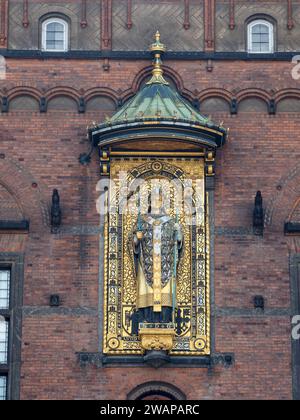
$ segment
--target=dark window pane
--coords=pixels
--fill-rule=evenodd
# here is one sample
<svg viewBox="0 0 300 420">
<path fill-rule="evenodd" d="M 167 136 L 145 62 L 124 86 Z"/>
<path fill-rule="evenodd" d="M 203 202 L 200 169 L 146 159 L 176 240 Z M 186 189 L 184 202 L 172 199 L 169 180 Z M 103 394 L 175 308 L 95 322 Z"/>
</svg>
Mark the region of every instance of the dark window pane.
<svg viewBox="0 0 300 420">
<path fill-rule="evenodd" d="M 55 41 L 47 41 L 47 43 L 46 48 L 49 49 L 55 49 Z"/>
<path fill-rule="evenodd" d="M 54 22 L 53 23 L 49 23 L 47 26 L 47 31 L 57 32 L 58 31 L 62 31 L 63 33 L 64 29 L 64 25 L 60 23 Z"/>
<path fill-rule="evenodd" d="M 55 31 L 58 32 L 56 31 L 60 31 L 64 32 L 64 25 L 60 23 L 55 23 Z"/>
<path fill-rule="evenodd" d="M 257 24 L 252 27 L 251 40 L 251 51 L 254 52 L 270 52 L 270 29 L 268 25 L 264 24 Z"/>
<path fill-rule="evenodd" d="M 8 270 L 0 270 L 0 309 L 9 309 L 10 285 L 10 271 Z"/>
<path fill-rule="evenodd" d="M 63 50 L 64 48 L 64 42 L 62 41 L 49 41 L 51 42 L 47 42 L 46 48 L 48 49 L 55 50 Z"/>
<path fill-rule="evenodd" d="M 2 318 L 0 316 L 0 364 L 7 364 L 8 360 L 8 321 L 6 321 Z"/>
<path fill-rule="evenodd" d="M 263 34 L 268 34 L 269 32 L 269 27 L 266 25 L 260 25 L 260 33 Z"/>
<path fill-rule="evenodd" d="M 54 21 L 53 23 L 49 23 L 47 26 L 47 31 L 50 31 L 55 32 L 56 29 Z"/>
<path fill-rule="evenodd" d="M 0 400 L 6 400 L 7 396 L 7 380 L 6 376 L 0 376 Z"/>
<path fill-rule="evenodd" d="M 55 40 L 55 32 L 49 31 L 47 31 L 47 41 L 50 41 Z"/>
<path fill-rule="evenodd" d="M 253 34 L 252 38 L 252 42 L 255 43 L 260 43 L 261 41 L 261 35 L 259 34 Z"/>
<path fill-rule="evenodd" d="M 252 51 L 255 52 L 260 52 L 260 43 L 253 43 L 252 46 Z"/>
<path fill-rule="evenodd" d="M 55 35 L 55 40 L 58 41 L 64 41 L 64 33 L 62 32 L 56 32 Z"/>
<path fill-rule="evenodd" d="M 260 29 L 260 25 L 256 24 L 258 25 L 253 26 L 252 29 L 253 34 L 259 34 L 261 32 Z"/>
<path fill-rule="evenodd" d="M 261 42 L 264 43 L 269 43 L 269 34 L 262 34 L 261 37 Z"/>
<path fill-rule="evenodd" d="M 269 32 L 269 27 L 266 25 L 260 24 L 256 24 L 258 25 L 254 25 L 252 29 L 252 32 L 258 34 L 258 33 L 261 34 L 268 34 Z"/>
<path fill-rule="evenodd" d="M 58 49 L 63 49 L 64 47 L 64 42 L 62 41 L 55 41 L 55 48 Z"/>
<path fill-rule="evenodd" d="M 261 43 L 261 52 L 269 52 L 270 49 L 269 44 L 270 43 Z"/>
<path fill-rule="evenodd" d="M 51 50 L 65 50 L 65 27 L 63 24 L 56 22 L 52 22 L 47 25 L 46 34 L 46 49 Z"/>
</svg>

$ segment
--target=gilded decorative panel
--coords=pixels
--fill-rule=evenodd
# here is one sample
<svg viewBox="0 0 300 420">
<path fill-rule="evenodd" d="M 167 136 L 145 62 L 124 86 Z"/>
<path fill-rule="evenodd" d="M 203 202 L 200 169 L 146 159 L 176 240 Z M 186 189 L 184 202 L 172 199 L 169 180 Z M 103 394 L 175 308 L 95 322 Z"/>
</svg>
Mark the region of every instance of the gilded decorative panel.
<svg viewBox="0 0 300 420">
<path fill-rule="evenodd" d="M 137 297 L 138 291 L 132 247 L 132 234 L 139 221 L 139 213 L 147 213 L 147 198 L 155 183 L 159 183 L 164 196 L 165 204 L 169 217 L 177 220 L 182 230 L 184 247 L 178 266 L 175 294 L 176 305 L 173 316 L 173 331 L 175 338 L 171 337 L 171 346 L 170 355 L 197 356 L 210 354 L 210 321 L 209 246 L 208 209 L 205 190 L 204 158 L 175 159 L 127 158 L 112 158 L 110 170 L 110 187 L 106 194 L 108 211 L 105 217 L 105 244 L 104 325 L 104 353 L 110 355 L 142 355 L 145 351 L 141 345 L 141 337 L 137 332 L 136 323 Z M 155 324 L 154 328 L 160 326 Z"/>
</svg>

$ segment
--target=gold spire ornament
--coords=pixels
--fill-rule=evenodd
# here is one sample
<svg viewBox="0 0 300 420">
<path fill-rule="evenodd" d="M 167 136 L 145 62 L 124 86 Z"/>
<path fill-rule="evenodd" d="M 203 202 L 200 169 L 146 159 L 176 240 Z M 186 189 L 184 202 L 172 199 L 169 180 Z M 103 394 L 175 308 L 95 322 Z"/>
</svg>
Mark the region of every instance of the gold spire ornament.
<svg viewBox="0 0 300 420">
<path fill-rule="evenodd" d="M 149 85 L 156 83 L 167 85 L 169 85 L 169 83 L 164 79 L 163 75 L 162 62 L 161 57 L 166 51 L 166 46 L 162 43 L 161 43 L 159 30 L 158 32 L 157 30 L 155 37 L 155 41 L 157 41 L 150 46 L 150 51 L 153 53 L 154 57 L 153 65 L 152 76 L 151 80 L 146 84 Z"/>
</svg>

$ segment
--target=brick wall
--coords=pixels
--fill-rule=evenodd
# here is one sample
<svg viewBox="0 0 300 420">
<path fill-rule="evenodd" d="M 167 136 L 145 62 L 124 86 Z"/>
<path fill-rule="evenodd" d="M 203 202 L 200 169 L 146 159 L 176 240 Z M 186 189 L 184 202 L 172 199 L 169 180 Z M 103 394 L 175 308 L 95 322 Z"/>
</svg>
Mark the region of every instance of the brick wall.
<svg viewBox="0 0 300 420">
<path fill-rule="evenodd" d="M 287 399 L 292 397 L 292 376 L 291 371 L 289 255 L 300 250 L 297 239 L 283 237 L 283 227 L 299 195 L 300 168 L 299 163 L 299 114 L 295 112 L 281 112 L 269 116 L 267 105 L 270 99 L 299 98 L 298 83 L 290 77 L 291 65 L 286 62 L 215 62 L 213 72 L 207 72 L 205 61 L 170 61 L 165 63 L 185 94 L 201 100 L 218 97 L 223 98 L 229 109 L 211 113 L 215 121 L 224 121 L 224 126 L 231 128 L 228 144 L 218 154 L 217 165 L 215 211 L 216 236 L 215 240 L 216 350 L 220 352 L 235 352 L 235 366 L 229 369 L 218 367 L 211 372 L 204 369 L 98 368 L 94 366 L 80 367 L 75 352 L 98 352 L 99 322 L 98 318 L 99 222 L 95 204 L 97 194 L 95 189 L 98 178 L 98 160 L 96 152 L 89 167 L 81 167 L 77 157 L 87 149 L 86 126 L 93 121 L 103 120 L 105 115 L 113 112 L 112 108 L 80 114 L 73 110 L 50 110 L 46 113 L 13 108 L 0 115 L 0 177 L 1 217 L 6 212 L 9 219 L 11 205 L 32 221 L 28 235 L 0 235 L 0 252 L 25 252 L 24 312 L 22 346 L 21 399 L 52 398 L 125 399 L 128 392 L 143 382 L 162 381 L 176 385 L 190 398 L 200 399 L 223 398 L 278 398 Z M 0 85 L 2 96 L 12 97 L 30 93 L 38 101 L 41 97 L 70 96 L 76 101 L 81 96 L 89 100 L 91 92 L 116 102 L 137 88 L 140 74 L 150 65 L 147 61 L 111 61 L 109 72 L 103 70 L 103 61 L 59 60 L 27 60 L 9 59 L 8 64 L 8 79 Z M 249 234 L 255 192 L 260 189 L 264 194 L 267 223 L 264 239 Z M 53 188 L 58 188 L 61 196 L 63 223 L 60 235 L 51 235 L 49 225 L 49 206 Z M 265 105 L 265 112 L 251 107 L 235 115 L 229 113 L 230 100 L 261 99 Z M 253 311 L 253 295 L 265 295 L 267 311 L 263 314 Z M 49 295 L 56 293 L 62 296 L 62 308 L 49 308 Z M 9 194 L 10 199 L 2 206 L 3 196 Z"/>
</svg>

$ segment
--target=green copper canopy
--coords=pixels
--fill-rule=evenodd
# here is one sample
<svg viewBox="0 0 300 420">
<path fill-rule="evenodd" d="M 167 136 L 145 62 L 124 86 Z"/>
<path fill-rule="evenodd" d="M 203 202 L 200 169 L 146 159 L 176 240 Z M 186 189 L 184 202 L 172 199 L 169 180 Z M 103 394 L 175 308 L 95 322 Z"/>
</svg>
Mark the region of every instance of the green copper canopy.
<svg viewBox="0 0 300 420">
<path fill-rule="evenodd" d="M 143 87 L 141 91 L 118 111 L 111 119 L 111 124 L 127 121 L 133 121 L 147 119 L 155 119 L 159 118 L 166 119 L 177 119 L 189 121 L 194 121 L 205 125 L 211 121 L 198 112 L 173 88 L 169 84 L 164 78 L 162 66 L 161 55 L 166 50 L 165 45 L 160 42 L 160 35 L 158 31 L 156 34 L 156 41 L 149 49 L 154 53 L 154 57 L 152 76 L 151 80 Z"/>
<path fill-rule="evenodd" d="M 194 121 L 206 125 L 209 121 L 209 120 L 196 111 L 187 101 L 182 98 L 178 92 L 169 85 L 156 82 L 151 82 L 151 84 L 147 84 L 143 89 L 114 115 L 111 120 L 111 124 L 127 121 L 133 121 L 147 119 L 151 119 L 155 120 L 159 118 L 171 120 L 175 119 L 190 121 Z"/>
<path fill-rule="evenodd" d="M 152 76 L 150 81 L 111 118 L 107 118 L 105 122 L 99 125 L 94 125 L 90 130 L 94 144 L 103 144 L 107 145 L 119 138 L 119 141 L 126 141 L 130 136 L 139 135 L 139 129 L 146 137 L 150 138 L 154 131 L 160 132 L 165 137 L 168 130 L 173 130 L 175 136 L 189 139 L 197 143 L 201 143 L 200 137 L 204 145 L 214 147 L 218 147 L 225 143 L 227 133 L 224 128 L 215 124 L 208 118 L 201 114 L 186 100 L 182 97 L 176 89 L 170 86 L 163 76 L 162 62 L 161 57 L 166 50 L 166 46 L 160 42 L 160 35 L 157 31 L 156 36 L 156 42 L 149 47 L 154 56 Z"/>
</svg>

